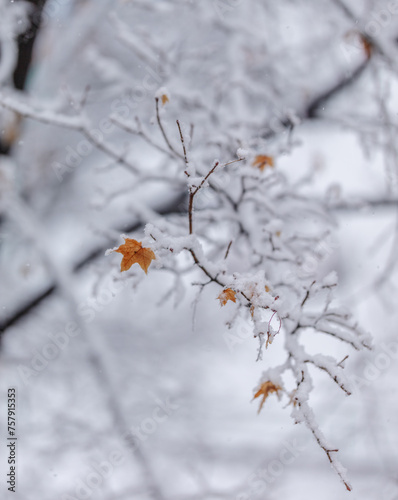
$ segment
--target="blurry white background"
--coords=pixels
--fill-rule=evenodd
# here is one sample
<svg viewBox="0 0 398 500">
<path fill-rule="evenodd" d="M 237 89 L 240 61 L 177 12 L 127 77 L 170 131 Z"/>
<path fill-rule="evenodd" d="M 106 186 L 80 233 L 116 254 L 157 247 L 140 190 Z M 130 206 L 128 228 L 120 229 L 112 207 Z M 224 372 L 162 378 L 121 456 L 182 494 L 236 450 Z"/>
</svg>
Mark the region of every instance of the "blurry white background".
<svg viewBox="0 0 398 500">
<path fill-rule="evenodd" d="M 18 485 L 15 497 L 22 500 L 87 499 L 305 499 L 398 499 L 397 292 L 398 223 L 397 210 L 398 1 L 340 0 L 264 2 L 234 0 L 144 2 L 140 0 L 53 0 L 45 3 L 24 91 L 12 87 L 12 64 L 0 90 L 2 138 L 11 148 L 0 160 L 0 329 L 1 437 L 6 436 L 6 393 L 11 385 L 18 389 Z M 308 351 L 346 359 L 344 372 L 355 390 L 348 398 L 324 373 L 310 368 L 314 386 L 310 401 L 320 427 L 338 450 L 353 490 L 347 491 L 305 424 L 294 425 L 286 396 L 280 401 L 272 393 L 258 415 L 258 400 L 250 401 L 262 372 L 285 360 L 283 329 L 256 363 L 258 346 L 249 320 L 239 319 L 230 330 L 226 325 L 235 312 L 232 301 L 221 309 L 217 284 L 206 286 L 197 301 L 198 284 L 204 276 L 186 257 L 178 265 L 192 268 L 178 277 L 152 264 L 147 276 L 139 268 L 120 274 L 120 254 L 104 255 L 105 250 L 122 244 L 121 233 L 141 240 L 147 222 L 182 216 L 187 209 L 182 163 L 172 156 L 157 124 L 154 94 L 164 86 L 170 99 L 159 111 L 173 148 L 182 151 L 175 119 L 183 124 L 194 163 L 211 165 L 216 158 L 223 162 L 236 158 L 237 148 L 274 157 L 273 170 L 290 186 L 279 217 L 289 219 L 289 200 L 296 188 L 304 198 L 322 204 L 332 236 L 320 254 L 316 237 L 303 254 L 309 273 L 322 278 L 334 269 L 338 273 L 335 306 L 348 311 L 373 339 L 373 349 L 356 351 L 319 333 L 302 333 Z M 2 29 L 1 45 L 18 35 L 25 2 L 0 2 L 8 17 Z M 6 455 L 4 439 L 0 456 L 0 476 L 5 496 Z M 147 175 L 168 176 L 168 180 L 138 182 L 134 168 Z M 138 133 L 140 128 L 164 150 L 156 149 Z M 114 124 L 110 117 L 135 129 L 133 134 Z M 132 448 L 126 445 L 126 432 L 136 433 Z M 206 210 L 214 199 L 203 197 L 200 207 Z M 247 256 L 234 255 L 237 268 Z M 300 222 L 305 227 L 312 224 L 310 216 Z M 13 17 L 9 12 L 17 6 L 22 11 Z"/>
</svg>

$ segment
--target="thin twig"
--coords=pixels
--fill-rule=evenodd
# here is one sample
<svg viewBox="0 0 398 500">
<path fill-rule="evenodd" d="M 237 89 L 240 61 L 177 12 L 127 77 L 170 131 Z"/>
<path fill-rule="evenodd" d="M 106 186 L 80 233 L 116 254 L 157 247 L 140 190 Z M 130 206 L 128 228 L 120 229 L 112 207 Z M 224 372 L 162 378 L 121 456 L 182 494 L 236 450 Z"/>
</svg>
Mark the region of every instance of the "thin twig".
<svg viewBox="0 0 398 500">
<path fill-rule="evenodd" d="M 227 248 L 224 258 L 224 260 L 226 260 L 228 256 L 231 246 L 233 241 L 231 240 Z"/>
<path fill-rule="evenodd" d="M 176 121 L 179 131 L 181 141 L 184 155 L 184 160 L 187 167 L 188 165 L 187 152 L 186 150 L 184 138 L 181 127 L 178 119 Z M 185 172 L 187 176 L 189 176 L 188 172 Z"/>
<path fill-rule="evenodd" d="M 142 128 L 141 122 L 137 116 L 135 118 L 137 125 L 137 129 L 134 129 L 127 124 L 126 122 L 111 116 L 110 121 L 126 132 L 137 135 L 143 138 L 147 143 L 163 153 L 167 155 L 171 158 L 175 158 L 176 155 L 171 152 L 168 149 L 164 148 L 156 143 L 146 134 Z"/>
<path fill-rule="evenodd" d="M 217 160 L 211 169 L 202 180 L 200 184 L 193 191 L 193 195 L 195 195 L 203 186 L 207 180 L 214 172 L 219 164 L 219 163 Z"/>
<path fill-rule="evenodd" d="M 345 387 L 343 382 L 339 379 L 337 375 L 333 375 L 329 369 L 325 366 L 321 365 L 314 360 L 312 359 L 307 359 L 309 360 L 304 360 L 305 363 L 310 363 L 317 367 L 317 368 L 326 372 L 330 377 L 347 395 L 351 395 L 351 392 Z M 341 365 L 340 368 L 342 368 Z"/>
<path fill-rule="evenodd" d="M 162 125 L 159 112 L 159 98 L 157 97 L 155 98 L 156 106 L 156 111 L 157 121 L 162 134 L 165 141 L 168 147 L 174 154 L 175 155 L 182 159 L 183 159 L 182 155 L 180 154 L 174 149 L 169 140 Z"/>
<path fill-rule="evenodd" d="M 188 213 L 189 229 L 189 233 L 190 235 L 193 234 L 193 204 L 195 193 L 191 191 L 189 195 Z"/>
<path fill-rule="evenodd" d="M 93 128 L 87 121 L 84 116 L 75 116 L 63 115 L 59 113 L 55 113 L 43 112 L 39 110 L 35 110 L 27 104 L 19 102 L 0 93 L 0 105 L 17 113 L 26 118 L 29 118 L 45 124 L 53 125 L 77 131 L 84 135 L 88 140 L 92 144 L 98 149 L 112 158 L 118 163 L 125 167 L 134 174 L 138 173 L 137 168 L 124 158 L 124 154 L 115 150 L 112 145 L 102 140 L 98 140 L 97 136 L 92 132 Z"/>
</svg>

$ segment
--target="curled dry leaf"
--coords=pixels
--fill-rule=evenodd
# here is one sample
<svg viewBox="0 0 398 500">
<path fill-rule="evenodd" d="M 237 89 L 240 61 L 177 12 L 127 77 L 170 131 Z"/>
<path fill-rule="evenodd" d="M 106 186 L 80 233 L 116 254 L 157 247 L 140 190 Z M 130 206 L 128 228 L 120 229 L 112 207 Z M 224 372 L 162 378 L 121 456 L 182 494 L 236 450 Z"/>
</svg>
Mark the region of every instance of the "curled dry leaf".
<svg viewBox="0 0 398 500">
<path fill-rule="evenodd" d="M 156 258 L 154 252 L 149 248 L 142 247 L 142 243 L 130 238 L 125 238 L 125 243 L 121 245 L 114 251 L 122 254 L 123 258 L 121 262 L 121 272 L 125 271 L 131 268 L 134 263 L 138 263 L 143 270 L 147 273 L 147 271 L 152 261 Z"/>
<path fill-rule="evenodd" d="M 258 412 L 259 414 L 269 394 L 274 393 L 276 393 L 279 397 L 279 391 L 282 391 L 282 388 L 279 386 L 270 381 L 267 381 L 261 384 L 259 389 L 256 393 L 253 398 L 253 400 L 261 396 L 262 398 L 259 407 Z"/>
<path fill-rule="evenodd" d="M 368 59 L 371 57 L 373 48 L 372 44 L 368 38 L 361 34 L 360 37 L 363 48 Z"/>
<path fill-rule="evenodd" d="M 273 157 L 264 155 L 257 155 L 254 159 L 252 165 L 253 166 L 260 169 L 262 171 L 267 167 L 273 167 L 274 165 L 274 161 Z"/>
<path fill-rule="evenodd" d="M 225 306 L 228 301 L 230 300 L 235 303 L 236 303 L 236 292 L 233 290 L 229 288 L 225 288 L 217 298 L 220 302 L 221 306 Z"/>
<path fill-rule="evenodd" d="M 167 95 L 165 94 L 164 93 L 161 97 L 162 105 L 165 105 L 168 101 L 169 103 L 169 99 Z"/>
<path fill-rule="evenodd" d="M 294 407 L 296 407 L 298 403 L 296 396 L 297 389 L 294 389 L 289 395 L 289 400 L 288 405 L 290 405 L 290 404 Z"/>
</svg>

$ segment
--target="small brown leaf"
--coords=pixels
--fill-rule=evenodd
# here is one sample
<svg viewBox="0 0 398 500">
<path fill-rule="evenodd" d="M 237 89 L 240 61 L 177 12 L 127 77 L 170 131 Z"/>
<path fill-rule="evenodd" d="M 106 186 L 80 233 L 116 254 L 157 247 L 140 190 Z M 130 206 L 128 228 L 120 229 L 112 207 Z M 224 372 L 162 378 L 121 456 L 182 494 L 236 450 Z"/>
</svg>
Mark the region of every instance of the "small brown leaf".
<svg viewBox="0 0 398 500">
<path fill-rule="evenodd" d="M 260 169 L 262 172 L 267 166 L 270 167 L 274 167 L 274 161 L 273 157 L 264 155 L 257 155 L 254 159 L 252 165 L 253 166 Z"/>
<path fill-rule="evenodd" d="M 235 303 L 236 303 L 236 292 L 233 290 L 229 288 L 225 288 L 217 298 L 220 302 L 221 306 L 225 306 L 228 301 L 230 300 Z"/>
<path fill-rule="evenodd" d="M 371 57 L 373 48 L 372 44 L 369 39 L 364 36 L 365 35 L 360 34 L 360 38 L 363 48 L 368 59 Z"/>
<path fill-rule="evenodd" d="M 167 95 L 165 94 L 164 93 L 161 97 L 162 105 L 165 105 L 168 101 L 169 103 L 169 99 Z"/>
<path fill-rule="evenodd" d="M 289 400 L 288 405 L 291 404 L 292 404 L 293 407 L 296 407 L 298 403 L 298 401 L 296 397 L 295 397 L 297 390 L 298 389 L 294 389 L 289 395 Z"/>
<path fill-rule="evenodd" d="M 270 288 L 266 285 L 265 286 L 265 290 L 268 294 L 270 292 Z"/>
<path fill-rule="evenodd" d="M 125 271 L 131 268 L 134 263 L 138 263 L 143 270 L 147 273 L 147 271 L 150 265 L 152 260 L 156 259 L 154 252 L 149 248 L 144 248 L 141 243 L 133 239 L 125 238 L 125 243 L 121 245 L 114 251 L 122 254 L 123 258 L 121 262 L 121 272 Z"/>
<path fill-rule="evenodd" d="M 277 396 L 282 389 L 280 386 L 276 385 L 272 382 L 270 381 L 266 381 L 260 385 L 260 388 L 256 393 L 253 398 L 253 400 L 261 396 L 262 396 L 262 398 L 258 411 L 259 414 L 269 394 L 273 393 L 277 393 Z"/>
</svg>

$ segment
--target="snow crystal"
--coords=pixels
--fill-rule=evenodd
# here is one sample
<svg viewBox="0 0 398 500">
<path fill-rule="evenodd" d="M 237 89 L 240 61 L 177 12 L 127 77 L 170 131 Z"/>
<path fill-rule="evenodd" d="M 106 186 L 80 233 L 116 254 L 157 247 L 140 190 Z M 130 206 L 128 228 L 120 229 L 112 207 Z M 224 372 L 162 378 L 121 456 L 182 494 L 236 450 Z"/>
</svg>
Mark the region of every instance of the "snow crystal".
<svg viewBox="0 0 398 500">
<path fill-rule="evenodd" d="M 249 152 L 247 149 L 242 148 L 238 148 L 237 152 L 236 153 L 239 159 L 240 158 L 244 158 L 248 156 Z"/>
</svg>

